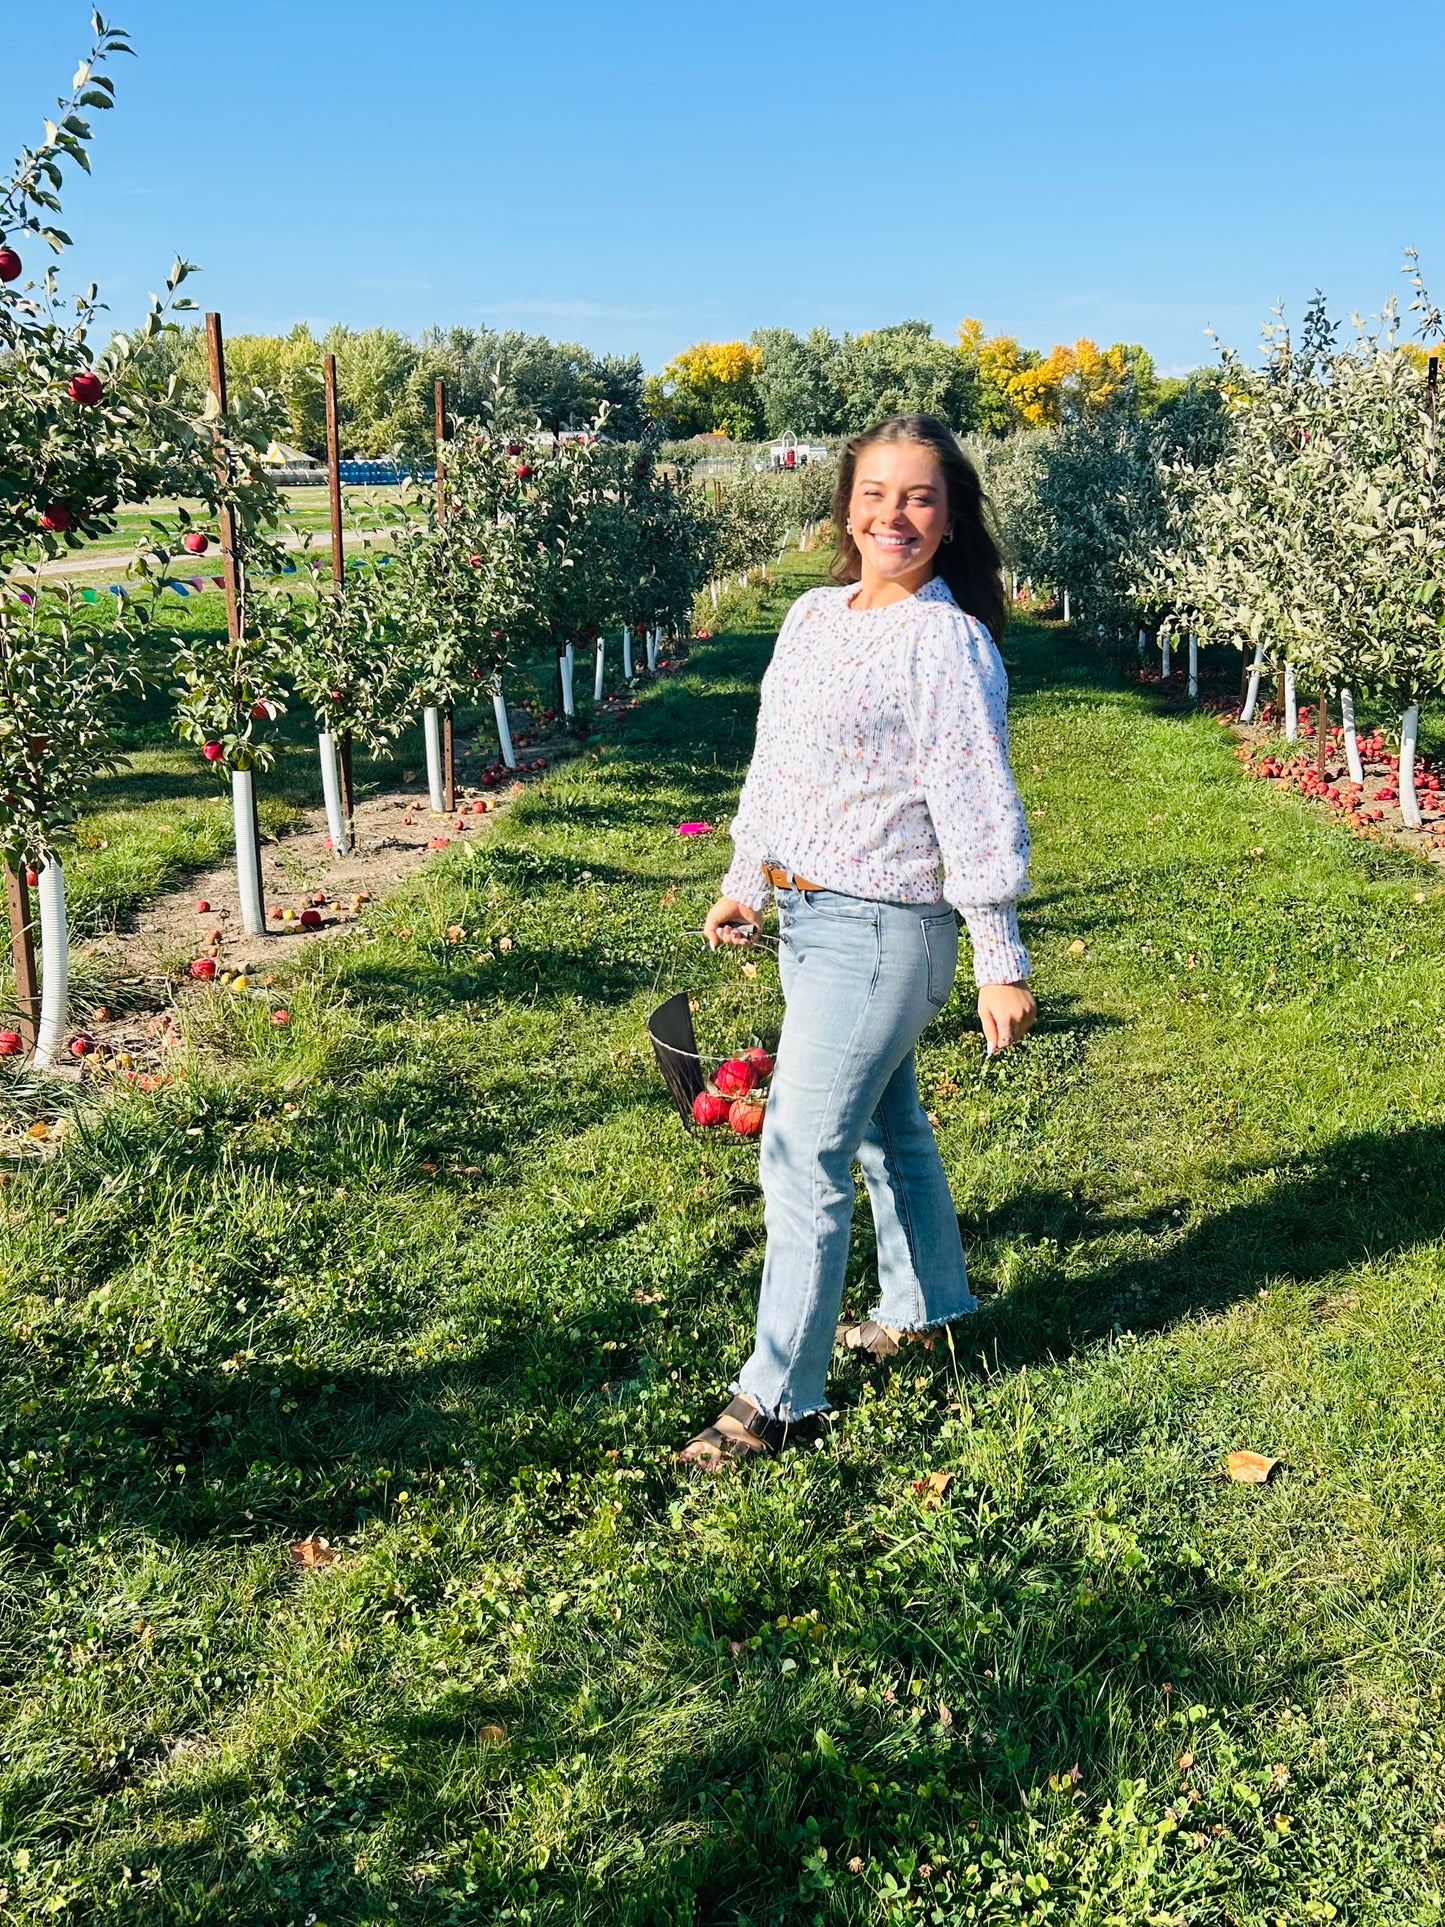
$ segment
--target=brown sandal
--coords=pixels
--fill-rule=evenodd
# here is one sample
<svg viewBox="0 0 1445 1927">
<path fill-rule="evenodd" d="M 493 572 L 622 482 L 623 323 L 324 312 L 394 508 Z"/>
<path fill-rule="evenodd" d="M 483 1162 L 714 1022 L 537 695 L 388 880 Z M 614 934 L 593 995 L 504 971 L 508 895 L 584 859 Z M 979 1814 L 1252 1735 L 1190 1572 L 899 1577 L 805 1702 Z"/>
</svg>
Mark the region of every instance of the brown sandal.
<svg viewBox="0 0 1445 1927">
<path fill-rule="evenodd" d="M 749 1398 L 735 1397 L 714 1424 L 704 1427 L 677 1455 L 679 1462 L 714 1471 L 730 1460 L 745 1460 L 774 1456 L 788 1445 L 815 1439 L 820 1429 L 817 1414 L 793 1422 L 766 1416 Z M 732 1420 L 738 1431 L 725 1431 L 720 1428 L 722 1419 Z M 704 1451 L 713 1455 L 705 1458 Z"/>
<path fill-rule="evenodd" d="M 871 1319 L 856 1322 L 842 1322 L 836 1328 L 835 1347 L 863 1355 L 879 1363 L 896 1355 L 906 1346 L 919 1346 L 927 1350 L 933 1350 L 939 1328 L 920 1331 L 898 1330 Z"/>
</svg>

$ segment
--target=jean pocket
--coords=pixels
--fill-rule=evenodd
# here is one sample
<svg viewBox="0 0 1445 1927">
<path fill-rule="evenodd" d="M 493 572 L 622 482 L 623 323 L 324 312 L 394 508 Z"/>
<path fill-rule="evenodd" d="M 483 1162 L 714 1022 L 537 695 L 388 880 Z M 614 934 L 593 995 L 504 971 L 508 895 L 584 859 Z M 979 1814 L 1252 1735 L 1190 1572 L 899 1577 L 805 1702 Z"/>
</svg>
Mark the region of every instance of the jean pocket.
<svg viewBox="0 0 1445 1927">
<path fill-rule="evenodd" d="M 948 1000 L 956 974 L 959 939 L 956 919 L 951 916 L 920 919 L 920 924 L 926 960 L 927 1000 L 934 1010 L 941 1010 Z"/>
</svg>

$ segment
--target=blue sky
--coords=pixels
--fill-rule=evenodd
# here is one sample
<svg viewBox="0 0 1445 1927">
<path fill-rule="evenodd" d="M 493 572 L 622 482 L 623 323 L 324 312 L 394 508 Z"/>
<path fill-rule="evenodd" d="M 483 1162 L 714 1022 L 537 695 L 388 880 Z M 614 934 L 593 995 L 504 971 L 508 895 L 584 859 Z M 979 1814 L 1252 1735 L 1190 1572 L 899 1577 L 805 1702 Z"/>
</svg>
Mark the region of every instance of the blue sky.
<svg viewBox="0 0 1445 1927">
<path fill-rule="evenodd" d="M 949 336 L 966 313 L 1041 347 L 1081 335 L 1142 341 L 1166 369 L 1207 360 L 1206 326 L 1245 349 L 1277 296 L 1295 309 L 1320 285 L 1337 311 L 1373 311 L 1399 279 L 1402 246 L 1418 246 L 1430 281 L 1445 290 L 1445 145 L 1439 119 L 1445 51 L 1436 9 L 1408 0 L 1377 13 L 1339 4 L 1000 4 L 681 4 L 380 0 L 107 0 L 140 56 L 117 64 L 120 106 L 102 122 L 94 177 L 66 194 L 77 278 L 98 279 L 118 321 L 129 320 L 177 250 L 205 267 L 197 298 L 222 310 L 229 332 L 341 321 L 416 329 L 433 322 L 514 326 L 640 355 L 651 369 L 694 338 L 741 336 L 760 324 L 856 330 L 918 315 Z M 0 137 L 6 156 L 30 139 L 89 39 L 89 6 L 77 0 L 0 0 L 5 58 Z"/>
</svg>

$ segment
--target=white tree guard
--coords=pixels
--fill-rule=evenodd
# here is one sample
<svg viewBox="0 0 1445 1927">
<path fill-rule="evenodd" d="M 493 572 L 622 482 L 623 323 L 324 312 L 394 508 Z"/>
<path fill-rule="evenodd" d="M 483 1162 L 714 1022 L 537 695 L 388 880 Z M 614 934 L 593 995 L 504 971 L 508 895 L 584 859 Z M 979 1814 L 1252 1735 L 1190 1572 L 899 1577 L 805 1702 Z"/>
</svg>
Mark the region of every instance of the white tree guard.
<svg viewBox="0 0 1445 1927">
<path fill-rule="evenodd" d="M 658 650 L 658 629 L 650 626 L 646 633 L 646 654 L 649 673 L 655 673 L 657 668 Z"/>
<path fill-rule="evenodd" d="M 338 854 L 347 854 L 349 846 L 342 807 L 339 757 L 335 737 L 328 731 L 320 731 L 318 741 L 325 807 L 333 851 Z"/>
<path fill-rule="evenodd" d="M 1145 660 L 1147 649 L 1147 630 L 1141 626 L 1138 633 L 1138 656 L 1141 663 Z"/>
<path fill-rule="evenodd" d="M 575 718 L 574 681 L 575 660 L 573 652 L 573 645 L 569 644 L 566 650 L 558 657 L 564 715 L 569 719 Z"/>
<path fill-rule="evenodd" d="M 1245 700 L 1240 713 L 1240 721 L 1247 724 L 1253 722 L 1256 714 L 1261 679 L 1263 655 L 1263 645 L 1261 641 L 1256 643 Z"/>
<path fill-rule="evenodd" d="M 631 632 L 629 626 L 624 625 L 622 632 L 622 644 L 624 680 L 629 683 L 633 680 L 634 675 Z"/>
<path fill-rule="evenodd" d="M 1361 785 L 1365 779 L 1358 745 L 1353 694 L 1349 687 L 1342 687 L 1340 691 L 1343 738 L 1350 781 Z"/>
<path fill-rule="evenodd" d="M 719 596 L 717 583 L 714 579 L 709 581 L 709 586 L 712 607 L 715 612 L 719 605 Z"/>
<path fill-rule="evenodd" d="M 1399 800 L 1402 817 L 1407 827 L 1421 827 L 1421 816 L 1415 782 L 1415 761 L 1417 752 L 1420 706 L 1417 701 L 1406 708 L 1402 721 L 1399 778 Z"/>
<path fill-rule="evenodd" d="M 254 775 L 252 771 L 234 770 L 232 774 L 233 821 L 236 851 L 238 889 L 243 929 L 247 935 L 265 935 L 264 905 L 262 896 L 260 852 L 256 829 Z"/>
<path fill-rule="evenodd" d="M 1066 588 L 1063 593 L 1063 621 L 1068 624 L 1071 620 L 1071 604 L 1070 591 Z"/>
<path fill-rule="evenodd" d="M 1197 698 L 1199 691 L 1198 664 L 1198 645 L 1197 636 L 1191 632 L 1188 638 L 1188 670 L 1187 693 L 1190 698 Z"/>
<path fill-rule="evenodd" d="M 513 769 L 517 767 L 504 694 L 500 679 L 494 683 L 492 693 L 495 719 L 503 762 L 507 768 Z"/>
<path fill-rule="evenodd" d="M 1286 663 L 1284 673 L 1285 734 L 1288 741 L 1298 740 L 1298 710 L 1295 671 L 1292 663 Z"/>
<path fill-rule="evenodd" d="M 605 638 L 600 632 L 596 640 L 594 686 L 594 703 L 599 704 L 603 701 L 605 660 Z"/>
<path fill-rule="evenodd" d="M 1161 678 L 1167 682 L 1172 673 L 1172 636 L 1167 630 L 1162 636 L 1161 647 Z"/>
<path fill-rule="evenodd" d="M 62 1048 L 68 1017 L 68 935 L 64 875 L 60 863 L 52 857 L 40 870 L 37 888 L 41 941 L 41 1006 L 33 1064 L 38 1069 L 50 1069 Z"/>
<path fill-rule="evenodd" d="M 439 707 L 427 706 L 423 710 L 427 773 L 430 807 L 434 813 L 443 813 L 445 808 L 445 791 L 443 779 L 441 729 L 441 713 Z"/>
</svg>

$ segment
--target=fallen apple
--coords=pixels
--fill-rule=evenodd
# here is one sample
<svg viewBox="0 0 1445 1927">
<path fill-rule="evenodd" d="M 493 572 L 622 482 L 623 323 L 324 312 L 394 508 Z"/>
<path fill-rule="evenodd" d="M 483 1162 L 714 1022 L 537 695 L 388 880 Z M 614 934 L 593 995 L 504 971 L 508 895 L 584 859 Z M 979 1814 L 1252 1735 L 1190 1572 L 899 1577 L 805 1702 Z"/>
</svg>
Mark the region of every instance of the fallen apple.
<svg viewBox="0 0 1445 1927">
<path fill-rule="evenodd" d="M 299 922 L 302 928 L 312 929 L 321 927 L 322 919 L 319 911 L 309 907 L 300 912 Z"/>
<path fill-rule="evenodd" d="M 19 1032 L 11 1030 L 0 1031 L 0 1056 L 8 1056 L 20 1054 L 23 1049 L 23 1042 Z"/>
<path fill-rule="evenodd" d="M 209 912 L 211 908 L 210 902 L 205 899 L 199 899 L 195 905 L 195 911 L 199 914 L 204 914 Z"/>
<path fill-rule="evenodd" d="M 80 1059 L 93 1053 L 96 1047 L 93 1039 L 88 1034 L 82 1033 L 74 1037 L 69 1046 L 70 1054 Z"/>
<path fill-rule="evenodd" d="M 290 1018 L 289 1011 L 282 1009 L 271 1012 L 271 1024 L 278 1026 L 284 1026 L 289 1024 Z"/>
<path fill-rule="evenodd" d="M 203 980 L 210 980 L 215 978 L 217 967 L 214 957 L 200 957 L 193 961 L 190 967 L 190 973 L 192 977 Z"/>
</svg>

